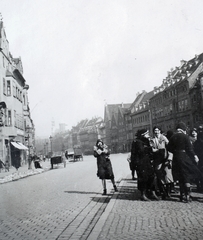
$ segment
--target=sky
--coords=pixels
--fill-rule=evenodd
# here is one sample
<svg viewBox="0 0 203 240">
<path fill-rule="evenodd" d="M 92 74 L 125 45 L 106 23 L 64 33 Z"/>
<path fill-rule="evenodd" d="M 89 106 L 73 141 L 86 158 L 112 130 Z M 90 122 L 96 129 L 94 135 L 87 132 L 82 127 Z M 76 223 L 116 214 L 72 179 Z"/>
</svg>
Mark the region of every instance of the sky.
<svg viewBox="0 0 203 240">
<path fill-rule="evenodd" d="M 203 0 L 197 0 L 190 1 L 180 0 L 76 0 L 0 0 L 2 16 L 11 54 L 16 58 L 21 57 L 24 71 L 23 75 L 29 87 L 28 93 L 31 116 L 35 125 L 36 136 L 43 137 L 53 134 L 51 122 L 56 123 L 54 128 L 58 128 L 59 123 L 66 123 L 69 130 L 83 119 L 91 119 L 95 117 L 104 117 L 104 110 L 105 104 L 131 103 L 135 100 L 137 92 L 152 91 L 155 86 L 160 86 L 170 69 L 180 65 L 181 60 L 189 60 L 203 52 L 203 23 L 202 18 Z"/>
</svg>

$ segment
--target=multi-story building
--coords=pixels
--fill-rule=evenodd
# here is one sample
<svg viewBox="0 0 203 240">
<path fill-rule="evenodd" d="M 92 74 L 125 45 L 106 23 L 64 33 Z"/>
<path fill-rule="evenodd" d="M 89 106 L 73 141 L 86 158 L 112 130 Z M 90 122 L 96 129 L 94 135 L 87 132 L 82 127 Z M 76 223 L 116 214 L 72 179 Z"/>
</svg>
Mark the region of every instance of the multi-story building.
<svg viewBox="0 0 203 240">
<path fill-rule="evenodd" d="M 203 72 L 203 53 L 188 61 L 181 61 L 181 65 L 174 70 L 173 69 L 169 72 L 167 77 L 163 81 L 162 85 L 159 87 L 154 89 L 154 96 L 150 100 L 150 108 L 152 119 L 152 126 L 158 125 L 165 133 L 168 129 L 175 130 L 176 124 L 180 121 L 185 122 L 189 129 L 202 123 L 202 103 L 201 92 L 197 79 L 199 75 Z"/>
<path fill-rule="evenodd" d="M 93 147 L 98 139 L 102 139 L 102 138 L 104 135 L 104 123 L 102 118 L 100 117 L 96 117 L 89 120 L 88 120 L 84 126 L 80 129 L 79 133 L 81 145 L 82 149 L 84 154 L 92 154 L 93 150 Z"/>
<path fill-rule="evenodd" d="M 123 143 L 121 143 L 121 139 L 126 133 L 124 126 L 125 119 L 124 118 L 124 112 L 129 108 L 131 104 L 125 104 L 121 103 L 123 104 L 108 104 L 105 106 L 104 119 L 106 135 L 106 143 L 109 147 L 111 149 L 112 153 L 121 152 L 125 146 L 125 142 Z M 120 144 L 119 141 L 119 137 L 120 139 Z M 123 123 L 123 128 L 122 126 Z M 120 120 L 120 124 L 119 122 Z"/>
<path fill-rule="evenodd" d="M 23 71 L 22 62 L 20 58 L 13 58 L 9 50 L 9 43 L 6 37 L 5 30 L 3 26 L 3 22 L 1 20 L 0 25 L 0 102 L 5 102 L 6 107 L 3 111 L 3 126 L 0 127 L 0 156 L 1 160 L 9 164 L 15 165 L 17 159 L 21 159 L 21 164 L 26 161 L 31 149 L 35 150 L 34 149 L 34 125 L 32 120 L 30 116 L 30 112 L 28 102 L 28 98 L 27 91 L 29 87 L 25 82 L 23 75 Z"/>
<path fill-rule="evenodd" d="M 148 92 L 142 91 L 140 98 L 138 95 L 139 99 L 139 102 L 135 102 L 135 104 L 132 104 L 130 111 L 131 118 L 132 122 L 132 128 L 133 136 L 136 134 L 139 129 L 149 129 L 147 130 L 151 131 L 151 120 L 149 108 L 149 102 L 151 98 L 153 95 L 153 91 L 146 93 Z"/>
<path fill-rule="evenodd" d="M 118 132 L 117 151 L 120 152 L 126 152 L 127 150 L 127 136 L 125 115 L 128 110 L 128 107 L 131 105 L 129 104 L 124 106 L 126 107 L 119 107 L 118 109 L 117 126 Z"/>
<path fill-rule="evenodd" d="M 128 109 L 127 109 L 124 114 L 126 133 L 126 151 L 130 152 L 131 148 L 132 142 L 136 133 L 138 129 L 145 128 L 150 130 L 151 128 L 150 122 L 151 122 L 150 118 L 149 103 L 149 99 L 153 96 L 153 92 L 146 93 L 148 92 L 145 91 L 140 92 L 142 93 L 137 93 L 135 99 Z"/>
</svg>

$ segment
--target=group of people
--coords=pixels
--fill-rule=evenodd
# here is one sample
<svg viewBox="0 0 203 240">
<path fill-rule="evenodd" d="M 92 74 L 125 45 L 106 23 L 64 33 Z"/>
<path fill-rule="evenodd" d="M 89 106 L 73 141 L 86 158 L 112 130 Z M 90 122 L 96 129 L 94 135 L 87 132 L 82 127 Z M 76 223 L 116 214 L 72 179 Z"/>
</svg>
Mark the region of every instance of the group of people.
<svg viewBox="0 0 203 240">
<path fill-rule="evenodd" d="M 141 193 L 141 200 L 146 201 L 150 201 L 151 198 L 158 200 L 162 197 L 162 199 L 170 198 L 172 190 L 174 190 L 174 182 L 178 182 L 180 189 L 180 200 L 186 202 L 191 202 L 191 185 L 192 181 L 196 182 L 200 190 L 203 190 L 203 148 L 203 128 L 200 126 L 198 130 L 196 130 L 196 140 L 191 140 L 186 131 L 187 129 L 185 123 L 181 122 L 176 126 L 176 132 L 168 131 L 166 137 L 158 126 L 153 127 L 153 137 L 150 137 L 148 130 L 144 129 L 138 130 L 132 143 L 131 154 L 129 159 L 132 178 L 135 179 L 135 171 L 138 179 L 138 189 Z"/>
<path fill-rule="evenodd" d="M 170 129 L 165 135 L 157 125 L 153 129 L 153 137 L 150 137 L 149 131 L 146 129 L 142 129 L 138 130 L 132 143 L 130 154 L 128 158 L 133 181 L 135 178 L 135 172 L 137 176 L 137 187 L 141 194 L 141 200 L 146 201 L 153 199 L 157 200 L 171 198 L 172 191 L 176 191 L 173 184 L 178 182 L 180 190 L 180 201 L 189 202 L 191 201 L 191 183 L 197 183 L 197 189 L 203 192 L 203 127 L 201 126 L 197 129 L 193 129 L 190 131 L 190 135 L 187 135 L 187 128 L 184 122 L 177 123 L 175 134 Z M 118 191 L 115 183 L 113 170 L 110 159 L 110 151 L 100 138 L 98 139 L 94 147 L 94 155 L 97 159 L 97 175 L 102 181 L 103 191 L 103 195 L 107 195 L 106 183 L 106 179 L 110 179 L 113 185 L 114 190 Z"/>
</svg>

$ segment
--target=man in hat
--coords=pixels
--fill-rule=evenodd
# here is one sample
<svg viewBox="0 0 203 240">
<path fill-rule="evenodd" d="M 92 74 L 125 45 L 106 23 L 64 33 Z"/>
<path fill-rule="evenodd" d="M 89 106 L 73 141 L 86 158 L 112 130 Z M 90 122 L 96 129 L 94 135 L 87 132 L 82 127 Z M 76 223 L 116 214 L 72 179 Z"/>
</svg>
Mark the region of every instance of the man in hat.
<svg viewBox="0 0 203 240">
<path fill-rule="evenodd" d="M 188 136 L 187 137 L 186 130 L 187 128 L 184 122 L 180 122 L 176 127 L 177 132 L 171 137 L 169 141 L 168 148 L 167 148 L 169 152 L 173 153 L 173 157 L 172 172 L 174 180 L 175 181 L 179 181 L 180 191 L 180 200 L 183 201 L 184 194 L 185 196 L 185 201 L 187 202 L 191 201 L 191 189 L 190 184 L 192 179 L 197 178 L 195 177 L 200 176 L 200 172 L 198 170 L 197 165 L 198 161 L 199 161 L 197 156 L 196 156 L 191 143 Z"/>
</svg>

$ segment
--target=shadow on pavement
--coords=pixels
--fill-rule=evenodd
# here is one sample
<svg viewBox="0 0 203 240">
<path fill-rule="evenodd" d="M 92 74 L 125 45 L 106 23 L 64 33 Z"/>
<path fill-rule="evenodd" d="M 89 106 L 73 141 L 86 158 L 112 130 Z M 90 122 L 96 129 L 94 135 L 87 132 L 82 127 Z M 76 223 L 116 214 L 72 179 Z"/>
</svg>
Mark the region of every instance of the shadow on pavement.
<svg viewBox="0 0 203 240">
<path fill-rule="evenodd" d="M 71 193 L 76 194 L 74 193 L 79 194 L 99 194 L 96 192 L 92 192 L 78 191 L 64 191 L 64 193 Z"/>
<path fill-rule="evenodd" d="M 100 197 L 92 197 L 91 200 L 95 202 L 102 203 L 109 203 L 111 198 L 109 197 L 111 196 L 102 196 Z"/>
</svg>

